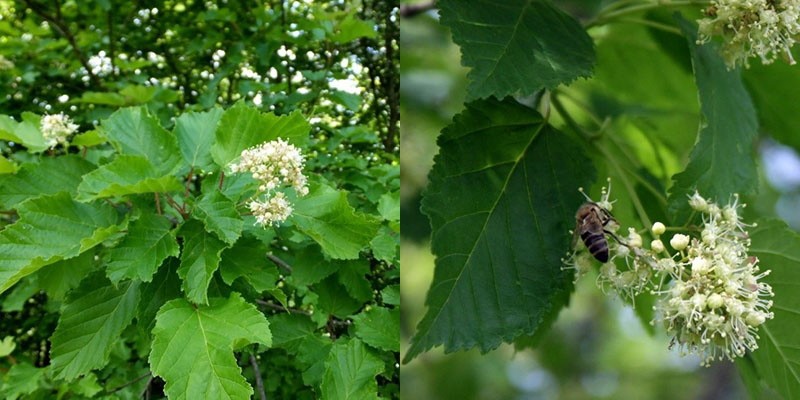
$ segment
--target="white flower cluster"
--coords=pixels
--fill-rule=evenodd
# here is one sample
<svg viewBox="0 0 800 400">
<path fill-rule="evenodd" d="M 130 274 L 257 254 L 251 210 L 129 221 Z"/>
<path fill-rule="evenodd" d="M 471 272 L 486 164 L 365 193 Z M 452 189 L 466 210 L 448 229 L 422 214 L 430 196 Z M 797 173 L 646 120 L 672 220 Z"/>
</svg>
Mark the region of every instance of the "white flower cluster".
<svg viewBox="0 0 800 400">
<path fill-rule="evenodd" d="M 69 136 L 77 131 L 78 127 L 79 126 L 71 122 L 70 118 L 62 113 L 57 114 L 46 115 L 41 118 L 40 125 L 40 130 L 47 145 L 51 148 L 53 148 L 59 144 L 66 144 Z"/>
<path fill-rule="evenodd" d="M 758 327 L 773 316 L 771 311 L 773 291 L 769 284 L 759 281 L 770 273 L 759 269 L 757 258 L 748 255 L 750 241 L 739 213 L 741 206 L 736 195 L 731 204 L 722 207 L 696 193 L 689 200 L 690 207 L 703 215 L 698 237 L 677 233 L 668 241 L 675 253 L 671 255 L 661 238 L 667 229 L 662 222 L 655 222 L 650 231 L 655 239 L 650 242 L 649 248 L 644 247 L 642 236 L 631 227 L 627 235 L 616 240 L 609 238 L 610 260 L 599 268 L 598 285 L 604 289 L 610 289 L 631 301 L 639 294 L 646 290 L 658 296 L 656 321 L 663 323 L 673 337 L 672 344 L 679 347 L 682 355 L 694 353 L 701 356 L 703 365 L 708 365 L 714 360 L 733 359 L 757 348 Z M 580 276 L 591 268 L 593 256 L 584 249 L 577 249 L 566 261 L 565 269 L 575 269 Z M 620 256 L 625 259 L 625 265 L 620 267 L 613 261 Z M 600 205 L 608 200 L 605 192 Z"/>
<path fill-rule="evenodd" d="M 791 64 L 795 63 L 790 50 L 795 43 L 795 38 L 800 32 L 800 0 L 713 0 L 706 12 L 707 18 L 699 20 L 698 44 L 709 41 L 712 36 L 719 35 L 723 38 L 722 52 L 729 69 L 741 65 L 748 66 L 748 57 L 759 56 L 764 64 L 769 64 L 782 55 Z"/>
<path fill-rule="evenodd" d="M 93 75 L 100 76 L 105 76 L 109 74 L 114 71 L 114 69 L 111 58 L 107 56 L 105 51 L 101 51 L 96 55 L 94 55 L 89 58 L 87 63 L 90 68 Z"/>
<path fill-rule="evenodd" d="M 232 173 L 245 172 L 250 172 L 255 180 L 260 182 L 258 195 L 249 202 L 249 207 L 256 219 L 257 223 L 263 226 L 275 225 L 286 220 L 293 210 L 289 201 L 281 190 L 291 186 L 300 197 L 308 194 L 307 178 L 302 172 L 305 160 L 299 148 L 279 138 L 270 142 L 266 142 L 242 151 L 239 162 L 231 165 Z"/>
</svg>

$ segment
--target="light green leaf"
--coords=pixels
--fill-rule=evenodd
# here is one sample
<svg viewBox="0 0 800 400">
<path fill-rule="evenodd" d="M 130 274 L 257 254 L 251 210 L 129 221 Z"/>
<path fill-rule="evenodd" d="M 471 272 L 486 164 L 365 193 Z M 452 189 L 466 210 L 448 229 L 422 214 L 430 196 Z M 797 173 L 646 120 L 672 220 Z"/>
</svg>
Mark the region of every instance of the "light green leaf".
<svg viewBox="0 0 800 400">
<path fill-rule="evenodd" d="M 393 305 L 400 305 L 400 291 L 399 285 L 392 285 L 384 288 L 381 292 L 381 296 L 384 304 Z"/>
<path fill-rule="evenodd" d="M 111 162 L 83 176 L 83 179 L 78 188 L 78 200 L 87 201 L 107 197 L 122 196 L 130 194 L 148 193 L 152 192 L 159 193 L 182 191 L 184 189 L 180 181 L 174 176 L 166 175 L 142 156 L 120 155 Z"/>
<path fill-rule="evenodd" d="M 166 381 L 165 391 L 171 400 L 188 399 L 249 399 L 254 392 L 242 375 L 233 351 L 245 344 L 259 343 L 269 347 L 271 340 L 268 321 L 254 306 L 245 302 L 238 293 L 232 293 L 229 299 L 212 298 L 209 306 L 196 306 L 183 299 L 175 299 L 165 304 L 159 311 L 153 331 L 154 339 L 149 359 L 153 373 Z"/>
<path fill-rule="evenodd" d="M 367 215 L 358 213 L 349 205 L 346 193 L 321 184 L 312 184 L 308 195 L 297 200 L 295 204 L 295 209 L 291 217 L 298 230 L 310 237 L 321 246 L 325 254 L 334 259 L 357 259 L 360 252 L 376 234 L 380 224 L 373 218 Z"/>
<path fill-rule="evenodd" d="M 159 176 L 166 175 L 174 171 L 181 161 L 180 151 L 175 136 L 161 127 L 157 118 L 149 114 L 146 108 L 140 107 L 133 107 L 117 110 L 102 125 L 109 140 L 121 154 L 139 156 L 150 162 Z"/>
<path fill-rule="evenodd" d="M 21 143 L 21 139 L 14 133 L 16 129 L 18 122 L 11 117 L 7 115 L 0 114 L 0 140 L 9 141 L 17 143 Z"/>
<path fill-rule="evenodd" d="M 377 236 L 371 240 L 370 245 L 372 249 L 374 257 L 379 260 L 381 260 L 389 264 L 393 263 L 397 259 L 399 248 L 399 235 L 384 227 Z"/>
<path fill-rule="evenodd" d="M 207 290 L 214 273 L 219 266 L 221 252 L 228 246 L 213 234 L 205 230 L 199 221 L 190 220 L 180 229 L 180 234 L 183 238 L 183 247 L 180 266 L 177 271 L 183 282 L 182 289 L 190 301 L 197 304 L 208 304 Z"/>
<path fill-rule="evenodd" d="M 140 218 L 130 224 L 127 235 L 118 245 L 110 250 L 108 260 L 107 275 L 112 282 L 117 283 L 123 279 L 137 279 L 145 282 L 149 282 L 158 268 L 168 256 L 177 257 L 180 251 L 171 222 L 165 217 L 150 212 L 142 213 Z"/>
<path fill-rule="evenodd" d="M 59 379 L 71 380 L 94 369 L 102 368 L 107 362 L 110 352 L 122 332 L 130 323 L 135 315 L 137 304 L 139 300 L 139 283 L 129 281 L 115 287 L 102 275 L 94 275 L 85 280 L 79 287 L 68 295 L 63 307 L 58 325 L 51 339 L 52 343 L 51 357 L 54 374 Z"/>
<path fill-rule="evenodd" d="M 256 109 L 239 102 L 232 107 L 225 111 L 220 121 L 216 134 L 216 140 L 211 148 L 211 155 L 214 161 L 221 167 L 226 168 L 230 162 L 238 158 L 243 150 L 261 143 L 281 138 L 295 145 L 300 145 L 304 143 L 310 130 L 310 126 L 299 111 L 286 116 L 279 116 L 262 113 Z"/>
<path fill-rule="evenodd" d="M 355 335 L 369 345 L 387 351 L 396 352 L 400 351 L 399 337 L 400 327 L 400 315 L 398 309 L 390 309 L 378 307 L 359 313 L 353 317 Z"/>
<path fill-rule="evenodd" d="M 256 290 L 260 292 L 276 288 L 278 278 L 279 274 L 276 266 L 271 262 L 266 259 L 267 247 L 263 242 L 249 237 L 245 237 L 236 242 L 233 246 L 225 250 L 222 254 L 222 259 L 220 263 L 220 273 L 224 282 L 230 285 L 239 277 L 244 279 Z"/>
<path fill-rule="evenodd" d="M 90 147 L 98 145 L 108 143 L 108 139 L 104 136 L 98 128 L 94 130 L 88 131 L 77 135 L 71 140 L 71 144 L 77 146 L 81 146 Z"/>
<path fill-rule="evenodd" d="M 3 156 L 0 156 L 0 175 L 5 174 L 12 174 L 17 172 L 18 166 L 12 161 Z"/>
<path fill-rule="evenodd" d="M 74 195 L 83 175 L 95 168 L 91 163 L 75 155 L 67 155 L 53 158 L 49 157 L 44 158 L 38 163 L 24 163 L 17 174 L 0 176 L 0 208 L 14 208 L 25 199 L 66 191 Z"/>
<path fill-rule="evenodd" d="M 755 110 L 737 69 L 729 72 L 714 43 L 697 46 L 696 25 L 680 18 L 679 25 L 688 39 L 704 121 L 701 126 L 698 142 L 693 149 L 685 170 L 673 176 L 674 184 L 670 189 L 669 208 L 675 223 L 682 224 L 692 215 L 686 198 L 697 190 L 702 196 L 723 202 L 727 201 L 733 193 L 745 194 L 755 192 L 758 180 L 752 148 L 758 129 Z"/>
<path fill-rule="evenodd" d="M 374 38 L 378 35 L 374 28 L 375 24 L 374 22 L 361 20 L 353 13 L 351 14 L 347 14 L 336 26 L 336 32 L 330 38 L 330 40 L 336 43 L 346 43 L 359 38 Z"/>
<path fill-rule="evenodd" d="M 5 336 L 0 343 L 0 357 L 5 357 L 9 355 L 13 352 L 16 347 L 16 343 L 14 341 L 14 336 Z"/>
<path fill-rule="evenodd" d="M 483 0 L 470 3 L 468 8 L 459 0 L 442 0 L 437 3 L 441 17 L 441 23 L 451 29 L 454 42 L 461 47 L 463 65 L 472 68 L 467 77 L 469 81 L 468 94 L 469 99 L 478 99 L 493 96 L 500 98 L 516 94 L 527 96 L 544 87 L 552 88 L 580 77 L 589 77 L 595 60 L 592 40 L 578 22 L 546 0 Z"/>
<path fill-rule="evenodd" d="M 39 128 L 40 124 L 41 116 L 27 112 L 22 112 L 22 121 L 15 126 L 14 134 L 19 138 L 19 142 L 26 147 L 32 152 L 36 153 L 41 152 L 49 148 L 49 147 L 45 142 L 44 138 Z"/>
<path fill-rule="evenodd" d="M 392 221 L 400 221 L 400 199 L 399 190 L 391 193 L 386 193 L 381 196 L 378 203 L 378 212 L 385 220 Z"/>
<path fill-rule="evenodd" d="M 213 191 L 203 194 L 196 203 L 192 213 L 195 218 L 203 222 L 208 230 L 214 233 L 225 242 L 231 245 L 237 241 L 241 235 L 243 225 L 243 221 L 236 208 L 236 204 L 219 191 L 213 189 Z"/>
<path fill-rule="evenodd" d="M 53 195 L 29 200 L 18 206 L 19 220 L 0 232 L 0 293 L 4 292 L 22 278 L 36 271 L 42 267 L 62 259 L 74 257 L 96 244 L 115 229 L 117 214 L 112 206 L 101 203 L 80 203 L 73 200 L 68 193 L 63 192 Z"/>
<path fill-rule="evenodd" d="M 758 344 L 759 348 L 750 354 L 756 371 L 763 380 L 786 399 L 800 398 L 800 337 L 797 333 L 797 326 L 800 326 L 800 292 L 796 289 L 800 278 L 800 235 L 790 229 L 782 222 L 774 220 L 762 220 L 750 233 L 751 242 L 750 255 L 758 257 L 760 269 L 772 271 L 764 280 L 771 285 L 775 294 L 773 308 L 774 318 L 760 327 Z"/>
<path fill-rule="evenodd" d="M 377 388 L 375 376 L 382 372 L 384 367 L 382 361 L 374 355 L 358 339 L 351 339 L 347 341 L 343 340 L 337 341 L 331 349 L 325 364 L 326 370 L 321 385 L 322 397 L 328 400 L 378 399 Z"/>
<path fill-rule="evenodd" d="M 8 371 L 3 377 L 3 383 L 0 387 L 0 392 L 4 395 L 4 399 L 13 400 L 20 398 L 25 398 L 24 396 L 32 393 L 42 386 L 44 376 L 48 368 L 38 368 L 26 362 L 21 362 L 10 367 Z"/>
<path fill-rule="evenodd" d="M 338 90 L 331 90 L 330 96 L 333 101 L 345 107 L 350 110 L 357 111 L 359 110 L 362 98 L 359 95 L 351 93 Z M 374 134 L 370 137 L 377 137 Z"/>
<path fill-rule="evenodd" d="M 207 171 L 214 169 L 213 161 L 211 157 L 210 150 L 215 138 L 215 133 L 223 113 L 222 109 L 218 108 L 214 108 L 205 112 L 190 112 L 183 114 L 177 118 L 174 132 L 182 155 L 186 163 L 196 169 Z"/>
<path fill-rule="evenodd" d="M 569 137 L 546 124 L 536 112 L 509 99 L 502 102 L 492 99 L 470 103 L 439 136 L 439 150 L 422 203 L 422 211 L 430 217 L 432 228 L 432 249 L 437 258 L 434 277 L 426 302 L 429 308 L 420 324 L 405 358 L 406 362 L 434 346 L 444 345 L 446 352 L 478 346 L 485 352 L 522 335 L 531 335 L 541 329 L 543 317 L 563 307 L 571 287 L 572 276 L 561 269 L 561 259 L 569 247 L 575 212 L 584 200 L 577 188 L 590 186 L 596 174 L 592 163 Z"/>
</svg>

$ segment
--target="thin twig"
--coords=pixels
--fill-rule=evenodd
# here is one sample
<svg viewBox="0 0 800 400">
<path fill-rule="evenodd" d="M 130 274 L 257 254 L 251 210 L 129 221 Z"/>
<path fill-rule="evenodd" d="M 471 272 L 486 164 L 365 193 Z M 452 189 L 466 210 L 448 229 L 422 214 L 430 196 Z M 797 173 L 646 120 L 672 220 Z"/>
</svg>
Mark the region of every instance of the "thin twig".
<svg viewBox="0 0 800 400">
<path fill-rule="evenodd" d="M 162 209 L 161 206 L 159 193 L 155 192 L 154 194 L 157 212 L 158 215 L 163 215 Z"/>
<path fill-rule="evenodd" d="M 263 382 L 258 364 L 254 354 L 250 353 L 249 359 L 254 372 L 256 383 L 258 393 L 261 400 L 267 400 L 267 397 L 265 391 Z"/>
<path fill-rule="evenodd" d="M 287 263 L 273 254 L 266 254 L 267 258 L 278 266 L 286 271 L 290 274 L 292 274 L 292 267 Z"/>
<path fill-rule="evenodd" d="M 413 17 L 420 14 L 424 13 L 434 8 L 435 8 L 435 1 L 429 1 L 431 2 L 412 4 L 404 4 L 400 6 L 400 13 L 401 17 L 406 18 Z"/>
<path fill-rule="evenodd" d="M 255 299 L 255 302 L 258 304 L 275 310 L 298 314 L 311 315 L 311 313 L 307 311 L 298 309 L 290 308 L 272 302 L 259 299 Z"/>
</svg>

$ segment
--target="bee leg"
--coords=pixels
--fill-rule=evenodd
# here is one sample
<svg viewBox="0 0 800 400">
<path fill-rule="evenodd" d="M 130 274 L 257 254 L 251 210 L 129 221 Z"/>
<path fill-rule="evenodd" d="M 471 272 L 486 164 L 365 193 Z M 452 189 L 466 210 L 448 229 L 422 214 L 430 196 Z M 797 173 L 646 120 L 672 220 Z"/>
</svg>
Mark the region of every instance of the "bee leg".
<svg viewBox="0 0 800 400">
<path fill-rule="evenodd" d="M 612 232 L 605 229 L 603 231 L 604 233 L 609 235 L 616 240 L 619 244 L 624 246 L 629 247 L 629 246 Z"/>
</svg>

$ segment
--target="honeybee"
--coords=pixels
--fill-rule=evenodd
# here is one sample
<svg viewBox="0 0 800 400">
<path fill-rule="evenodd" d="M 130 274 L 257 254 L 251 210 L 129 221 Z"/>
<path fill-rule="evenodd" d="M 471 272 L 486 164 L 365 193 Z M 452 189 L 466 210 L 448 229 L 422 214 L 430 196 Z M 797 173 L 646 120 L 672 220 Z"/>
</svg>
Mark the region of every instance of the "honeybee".
<svg viewBox="0 0 800 400">
<path fill-rule="evenodd" d="M 604 228 L 614 219 L 610 212 L 593 202 L 586 202 L 580 207 L 576 213 L 576 227 L 575 234 L 580 235 L 581 239 L 591 254 L 599 261 L 604 263 L 609 260 L 609 250 L 608 241 L 605 235 L 607 233 L 612 235 L 614 234 Z"/>
</svg>

